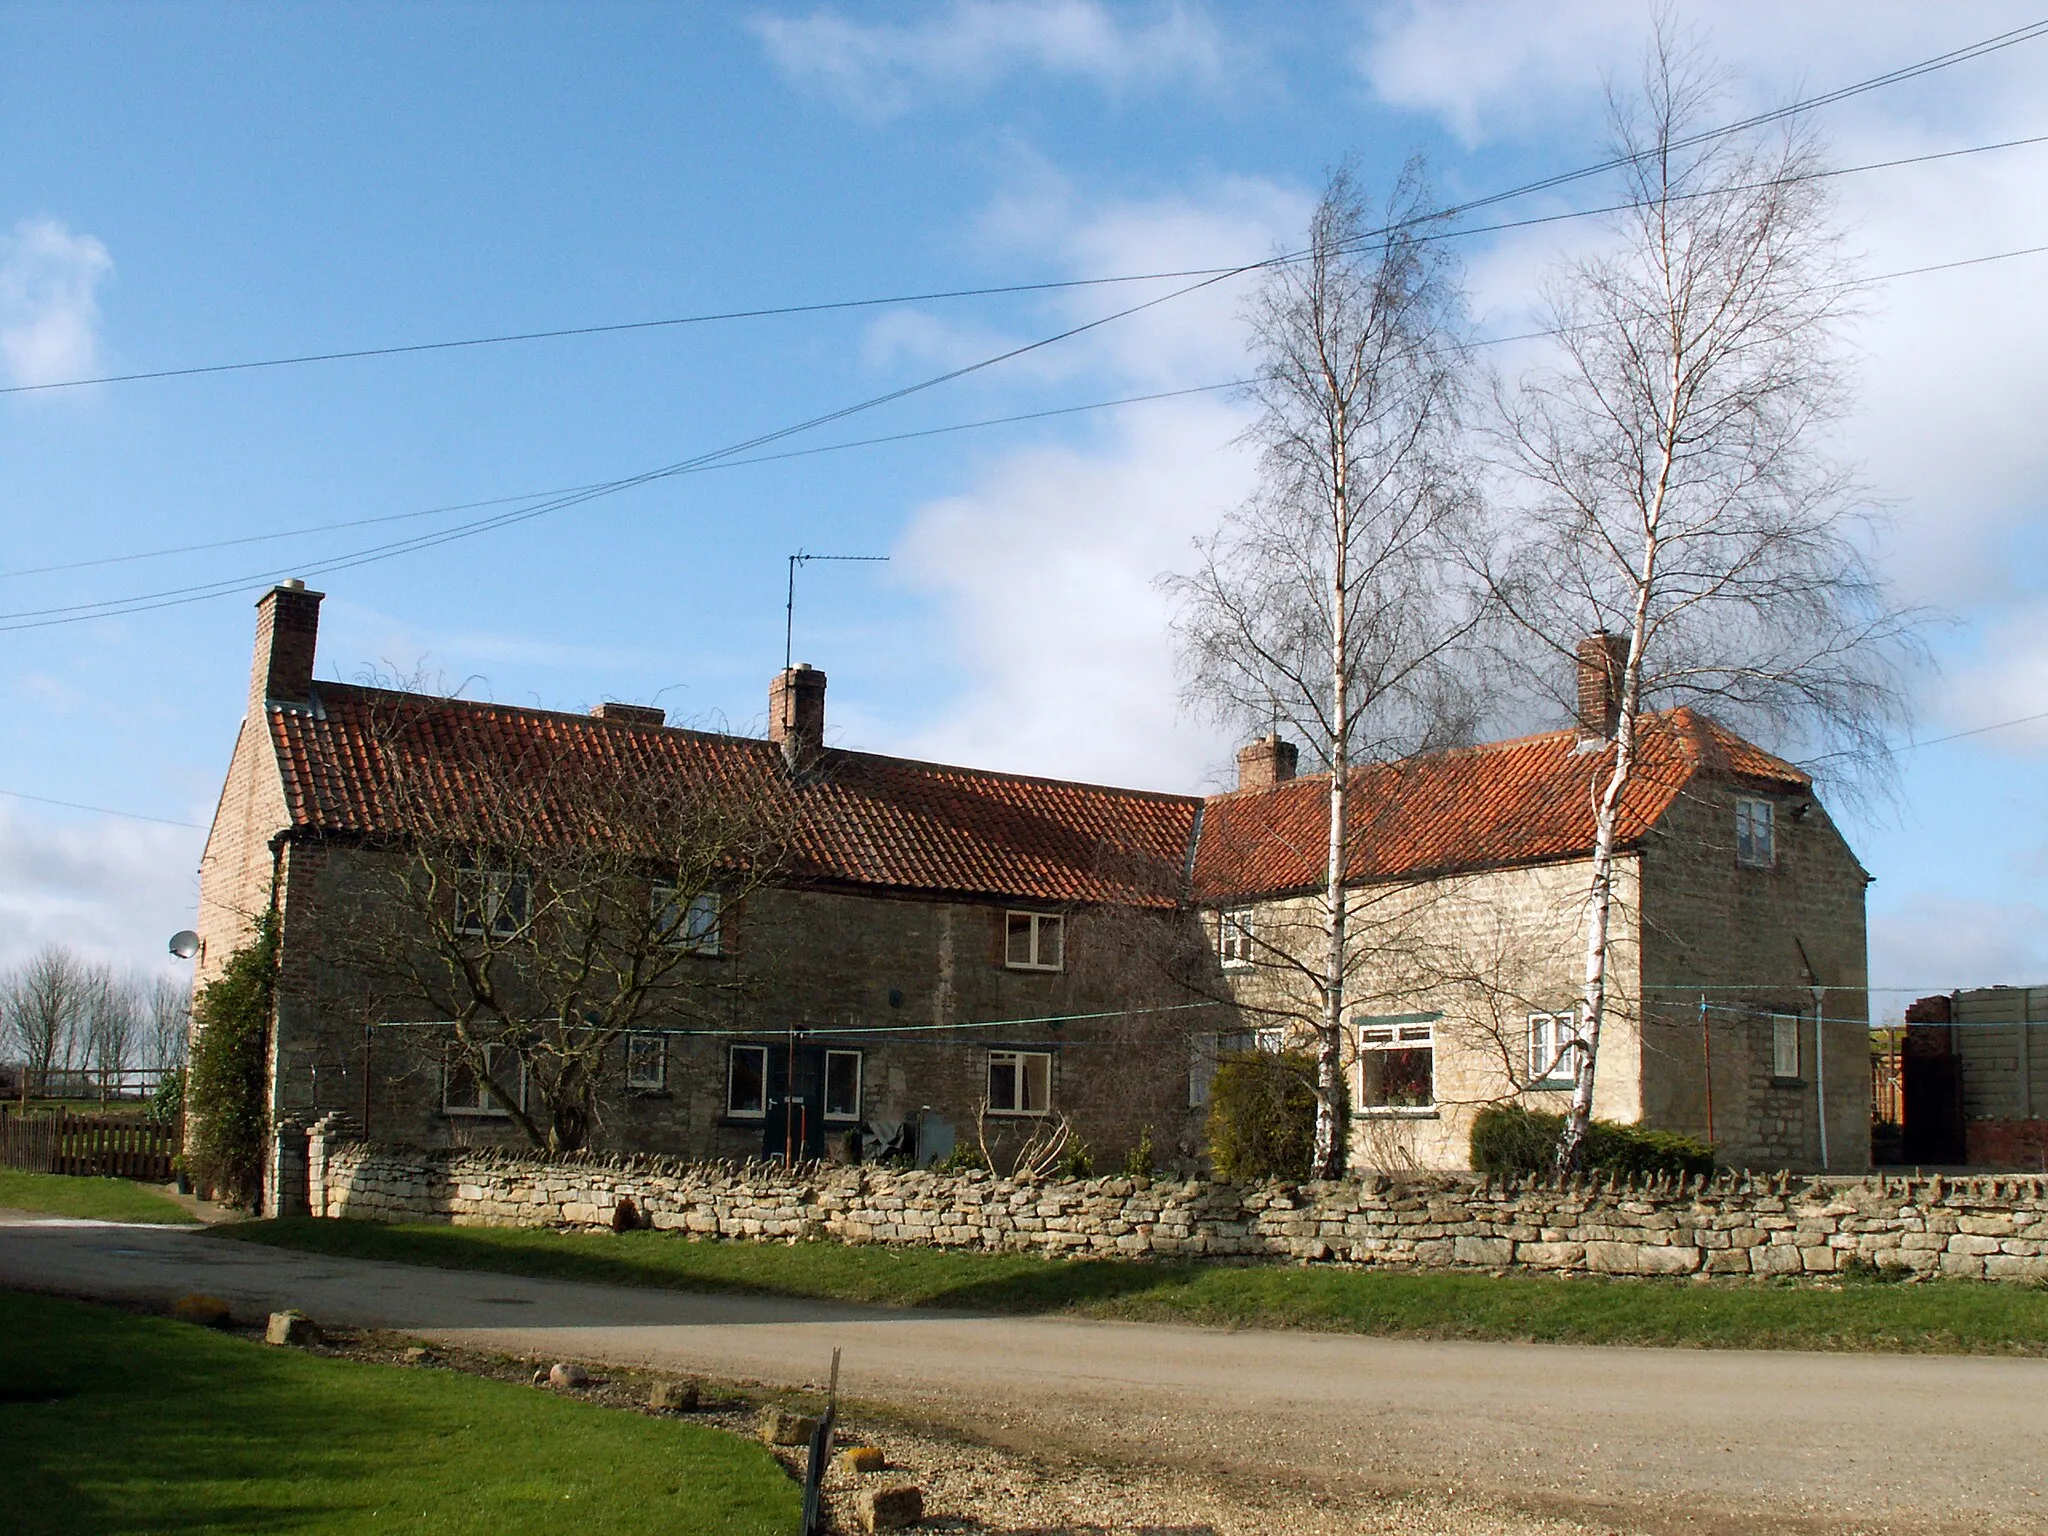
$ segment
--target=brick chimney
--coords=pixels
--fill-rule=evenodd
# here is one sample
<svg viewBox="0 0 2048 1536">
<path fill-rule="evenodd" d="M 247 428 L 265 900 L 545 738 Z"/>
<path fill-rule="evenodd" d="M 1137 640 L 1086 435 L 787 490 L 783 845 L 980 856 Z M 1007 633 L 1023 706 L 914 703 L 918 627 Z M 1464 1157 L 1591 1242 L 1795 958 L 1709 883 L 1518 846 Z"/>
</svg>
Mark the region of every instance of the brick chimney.
<svg viewBox="0 0 2048 1536">
<path fill-rule="evenodd" d="M 666 722 L 665 711 L 657 707 L 610 701 L 605 701 L 592 709 L 590 714 L 601 719 L 643 726 L 662 727 Z"/>
<path fill-rule="evenodd" d="M 1296 745 L 1280 738 L 1276 732 L 1260 738 L 1240 749 L 1237 754 L 1239 790 L 1264 789 L 1295 778 L 1298 765 L 1298 749 Z"/>
<path fill-rule="evenodd" d="M 325 594 L 307 590 L 302 580 L 293 579 L 271 589 L 257 603 L 257 626 L 249 698 L 251 713 L 259 712 L 267 701 L 302 705 L 310 702 L 320 605 Z"/>
<path fill-rule="evenodd" d="M 1576 648 L 1577 680 L 1577 723 L 1582 736 L 1590 740 L 1607 740 L 1613 738 L 1619 723 L 1623 675 L 1627 659 L 1628 637 L 1601 631 L 1581 639 Z"/>
<path fill-rule="evenodd" d="M 826 675 L 804 662 L 776 674 L 770 689 L 770 739 L 780 746 L 791 769 L 809 768 L 822 750 L 825 718 Z"/>
</svg>

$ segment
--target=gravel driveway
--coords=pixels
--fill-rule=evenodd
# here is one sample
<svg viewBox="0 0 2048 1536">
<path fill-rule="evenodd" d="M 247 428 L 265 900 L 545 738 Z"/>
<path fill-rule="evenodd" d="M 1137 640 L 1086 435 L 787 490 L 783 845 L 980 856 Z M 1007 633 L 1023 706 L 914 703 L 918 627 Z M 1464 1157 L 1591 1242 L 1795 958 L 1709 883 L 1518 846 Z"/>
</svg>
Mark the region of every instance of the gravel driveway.
<svg viewBox="0 0 2048 1536">
<path fill-rule="evenodd" d="M 0 1285 L 147 1303 L 203 1289 L 250 1313 L 291 1305 L 334 1323 L 398 1329 L 478 1347 L 791 1386 L 819 1382 L 835 1346 L 844 1349 L 843 1391 L 925 1414 L 1024 1455 L 1191 1472 L 1209 1484 L 1312 1489 L 1345 1529 L 1394 1527 L 1361 1517 L 1380 1493 L 1577 1525 L 1644 1532 L 2045 1532 L 2048 1524 L 2048 1360 L 1666 1350 L 1423 1341 L 1285 1332 L 1224 1332 L 1140 1324 L 923 1312 L 619 1288 L 300 1255 L 183 1230 L 0 1218 Z"/>
</svg>

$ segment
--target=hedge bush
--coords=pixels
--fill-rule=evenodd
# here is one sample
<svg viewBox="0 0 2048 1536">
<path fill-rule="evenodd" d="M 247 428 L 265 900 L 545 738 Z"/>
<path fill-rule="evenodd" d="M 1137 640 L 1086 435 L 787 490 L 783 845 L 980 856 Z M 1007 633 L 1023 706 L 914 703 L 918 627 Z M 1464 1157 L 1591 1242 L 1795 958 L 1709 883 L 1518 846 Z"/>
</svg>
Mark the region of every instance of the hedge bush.
<svg viewBox="0 0 2048 1536">
<path fill-rule="evenodd" d="M 264 915 L 250 941 L 230 955 L 221 975 L 197 992 L 192 1011 L 195 1033 L 185 1087 L 190 1167 L 196 1181 L 216 1199 L 248 1207 L 259 1199 L 267 1136 L 267 1064 L 278 948 L 274 916 Z"/>
<path fill-rule="evenodd" d="M 1316 1102 L 1313 1086 L 1315 1059 L 1304 1053 L 1250 1052 L 1221 1059 L 1211 1084 L 1207 1134 L 1210 1158 L 1218 1177 L 1232 1181 L 1248 1181 L 1272 1177 L 1305 1178 L 1312 1159 Z"/>
<path fill-rule="evenodd" d="M 1714 1148 L 1694 1137 L 1595 1119 L 1589 1127 L 1584 1149 L 1584 1168 L 1619 1175 L 1710 1175 L 1715 1168 Z M 1469 1145 L 1474 1170 L 1497 1175 L 1546 1173 L 1552 1169 L 1566 1116 L 1532 1110 L 1516 1105 L 1489 1105 L 1474 1120 Z"/>
</svg>

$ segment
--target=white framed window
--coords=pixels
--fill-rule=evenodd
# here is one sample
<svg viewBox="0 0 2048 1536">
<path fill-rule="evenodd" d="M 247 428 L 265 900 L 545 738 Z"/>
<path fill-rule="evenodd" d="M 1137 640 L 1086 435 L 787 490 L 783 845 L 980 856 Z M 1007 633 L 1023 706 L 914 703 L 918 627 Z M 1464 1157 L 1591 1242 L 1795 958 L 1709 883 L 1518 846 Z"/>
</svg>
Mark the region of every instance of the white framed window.
<svg viewBox="0 0 2048 1536">
<path fill-rule="evenodd" d="M 766 1113 L 769 1052 L 767 1046 L 736 1044 L 729 1048 L 726 1112 L 729 1118 L 762 1119 Z"/>
<path fill-rule="evenodd" d="M 627 1083 L 630 1090 L 657 1091 L 666 1088 L 666 1038 L 657 1032 L 632 1032 L 626 1036 Z"/>
<path fill-rule="evenodd" d="M 1363 1110 L 1383 1112 L 1420 1112 L 1434 1109 L 1434 1024 L 1425 1023 L 1390 1023 L 1361 1026 L 1359 1033 L 1360 1071 L 1359 1105 Z"/>
<path fill-rule="evenodd" d="M 1264 1054 L 1281 1054 L 1287 1049 L 1288 1031 L 1285 1026 L 1262 1026 L 1252 1030 L 1250 1041 L 1251 1049 Z"/>
<path fill-rule="evenodd" d="M 1775 1080 L 1798 1080 L 1801 1076 L 1801 1032 L 1802 1016 L 1795 1014 L 1772 1014 L 1771 1018 L 1772 1032 L 1772 1074 Z"/>
<path fill-rule="evenodd" d="M 824 1055 L 823 1117 L 828 1122 L 856 1122 L 861 1116 L 863 1061 L 861 1051 L 828 1049 Z"/>
<path fill-rule="evenodd" d="M 447 1115 L 489 1118 L 507 1118 L 510 1112 L 501 1098 L 491 1092 L 480 1077 L 475 1063 L 464 1061 L 445 1065 L 442 1074 L 442 1109 Z M 483 1074 L 523 1109 L 525 1105 L 525 1077 L 524 1064 L 509 1044 L 491 1043 L 482 1047 Z"/>
<path fill-rule="evenodd" d="M 1219 960 L 1225 970 L 1249 969 L 1255 962 L 1255 909 L 1248 906 L 1219 912 Z"/>
<path fill-rule="evenodd" d="M 1051 1054 L 1044 1052 L 1005 1050 L 991 1050 L 988 1059 L 988 1113 L 1000 1115 L 1044 1115 L 1050 1108 Z"/>
<path fill-rule="evenodd" d="M 1774 804 L 1768 800 L 1745 797 L 1735 800 L 1737 864 L 1749 867 L 1770 868 L 1775 867 L 1775 831 Z"/>
<path fill-rule="evenodd" d="M 1018 911 L 1010 911 L 1005 914 L 1005 964 L 1007 968 L 1056 971 L 1064 968 L 1064 918 L 1059 914 Z"/>
<path fill-rule="evenodd" d="M 713 956 L 721 953 L 722 896 L 717 891 L 699 891 L 684 901 L 672 884 L 658 882 L 652 887 L 651 902 L 657 936 L 665 943 L 690 953 Z"/>
<path fill-rule="evenodd" d="M 1575 1006 L 1568 1011 L 1556 1013 L 1533 1013 L 1529 1015 L 1528 1081 L 1532 1085 L 1558 1085 L 1574 1083 L 1584 1040 L 1579 1008 Z"/>
<path fill-rule="evenodd" d="M 499 938 L 515 936 L 526 925 L 528 913 L 528 887 L 524 874 L 505 868 L 471 869 L 462 870 L 456 881 L 455 929 L 464 936 L 481 936 L 486 933 Z"/>
</svg>

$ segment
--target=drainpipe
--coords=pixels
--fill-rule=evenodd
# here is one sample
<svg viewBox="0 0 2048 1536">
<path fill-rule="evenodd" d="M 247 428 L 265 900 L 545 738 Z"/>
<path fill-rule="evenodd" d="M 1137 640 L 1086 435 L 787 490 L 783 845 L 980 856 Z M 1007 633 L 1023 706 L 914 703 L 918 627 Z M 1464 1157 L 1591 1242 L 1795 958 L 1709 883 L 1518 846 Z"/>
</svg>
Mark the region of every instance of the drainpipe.
<svg viewBox="0 0 2048 1536">
<path fill-rule="evenodd" d="M 1815 1065 L 1816 1086 L 1819 1121 L 1819 1145 L 1822 1172 L 1828 1171 L 1830 1166 L 1827 1119 L 1827 1103 L 1825 1090 L 1824 1039 L 1826 987 L 1816 984 L 1812 988 L 1816 1020 Z"/>
</svg>

